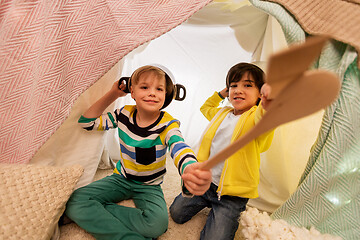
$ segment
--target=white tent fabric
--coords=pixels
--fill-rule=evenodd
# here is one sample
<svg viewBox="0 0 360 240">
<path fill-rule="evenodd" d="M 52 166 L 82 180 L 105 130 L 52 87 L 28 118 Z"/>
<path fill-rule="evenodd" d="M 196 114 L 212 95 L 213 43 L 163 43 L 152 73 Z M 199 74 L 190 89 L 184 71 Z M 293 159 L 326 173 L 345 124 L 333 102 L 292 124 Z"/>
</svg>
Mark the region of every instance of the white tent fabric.
<svg viewBox="0 0 360 240">
<path fill-rule="evenodd" d="M 31 163 L 47 165 L 67 166 L 78 162 L 85 167 L 85 171 L 77 186 L 80 187 L 91 182 L 99 164 L 101 158 L 105 160 L 110 156 L 114 160 L 119 159 L 119 149 L 115 131 L 104 132 L 86 132 L 77 125 L 77 120 L 86 109 L 109 89 L 113 82 L 123 76 L 128 76 L 138 67 L 147 64 L 156 63 L 161 64 L 170 69 L 175 77 L 175 81 L 185 86 L 187 91 L 186 99 L 181 102 L 173 101 L 165 110 L 181 121 L 181 129 L 186 141 L 194 148 L 208 122 L 202 115 L 199 110 L 204 101 L 215 91 L 219 91 L 225 87 L 225 78 L 229 68 L 239 62 L 253 62 L 266 70 L 266 61 L 270 54 L 287 46 L 280 26 L 274 18 L 252 6 L 246 6 L 235 9 L 227 9 L 225 3 L 213 2 L 195 14 L 186 22 L 167 33 L 139 47 L 130 53 L 118 63 L 89 89 L 81 95 L 75 103 L 67 120 L 43 146 L 32 159 Z M 310 149 L 316 138 L 320 124 L 323 112 L 319 112 L 306 118 L 284 125 L 276 129 L 273 143 L 270 149 L 262 154 L 261 175 L 259 190 L 260 197 L 250 201 L 249 205 L 271 213 L 284 202 L 296 188 L 309 156 Z M 109 111 L 122 105 L 134 103 L 130 96 L 126 96 L 110 106 Z M 227 104 L 226 99 L 223 104 Z"/>
</svg>

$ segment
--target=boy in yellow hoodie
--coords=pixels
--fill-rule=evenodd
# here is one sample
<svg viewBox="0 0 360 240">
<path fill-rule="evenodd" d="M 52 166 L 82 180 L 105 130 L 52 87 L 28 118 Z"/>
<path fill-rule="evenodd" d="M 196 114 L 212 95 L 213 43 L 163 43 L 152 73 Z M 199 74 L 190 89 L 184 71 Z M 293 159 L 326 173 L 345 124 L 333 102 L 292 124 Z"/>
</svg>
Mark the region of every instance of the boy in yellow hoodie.
<svg viewBox="0 0 360 240">
<path fill-rule="evenodd" d="M 266 151 L 272 143 L 273 131 L 269 131 L 255 139 L 223 162 L 212 168 L 212 182 L 208 191 L 202 195 L 189 198 L 179 194 L 170 207 L 170 215 L 176 223 L 185 223 L 205 207 L 212 208 L 200 236 L 200 239 L 210 240 L 233 239 L 238 228 L 238 222 L 241 212 L 245 210 L 248 199 L 258 197 L 257 187 L 259 182 L 260 153 Z M 270 102 L 267 98 L 271 90 L 270 86 L 264 83 L 264 72 L 255 65 L 247 63 L 240 63 L 233 66 L 229 71 L 226 78 L 226 88 L 213 94 L 203 105 L 200 110 L 210 122 L 202 136 L 197 154 L 198 161 L 205 161 L 239 138 L 251 129 L 261 118 Z M 220 102 L 227 97 L 232 107 L 219 107 Z"/>
</svg>

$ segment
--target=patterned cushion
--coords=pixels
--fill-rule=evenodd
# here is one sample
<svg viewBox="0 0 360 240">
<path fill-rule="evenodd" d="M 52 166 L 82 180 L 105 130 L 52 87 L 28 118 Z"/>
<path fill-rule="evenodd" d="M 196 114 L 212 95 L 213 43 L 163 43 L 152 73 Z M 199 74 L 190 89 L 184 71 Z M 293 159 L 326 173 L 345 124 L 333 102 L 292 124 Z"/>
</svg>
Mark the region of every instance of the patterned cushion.
<svg viewBox="0 0 360 240">
<path fill-rule="evenodd" d="M 50 239 L 60 217 L 65 209 L 65 205 L 82 173 L 83 169 L 80 165 L 76 165 L 68 167 L 63 167 L 43 166 L 27 164 L 0 164 L 0 239 Z"/>
</svg>

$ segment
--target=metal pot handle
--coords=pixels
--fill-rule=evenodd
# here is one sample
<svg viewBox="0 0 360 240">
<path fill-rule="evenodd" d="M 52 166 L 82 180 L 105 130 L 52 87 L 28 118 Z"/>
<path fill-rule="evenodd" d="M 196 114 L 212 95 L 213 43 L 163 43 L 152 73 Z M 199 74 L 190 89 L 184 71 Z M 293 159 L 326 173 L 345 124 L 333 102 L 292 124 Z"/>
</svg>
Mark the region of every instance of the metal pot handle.
<svg viewBox="0 0 360 240">
<path fill-rule="evenodd" d="M 118 82 L 118 86 L 119 88 L 121 84 L 124 80 L 125 81 L 126 87 L 123 91 L 126 93 L 130 93 L 130 85 L 129 87 L 130 81 L 130 77 L 121 77 L 119 81 Z"/>
<path fill-rule="evenodd" d="M 175 97 L 174 99 L 179 101 L 183 101 L 185 99 L 186 95 L 186 90 L 184 86 L 180 84 L 175 84 Z M 180 97 L 181 88 L 183 91 L 183 95 L 181 96 Z"/>
</svg>

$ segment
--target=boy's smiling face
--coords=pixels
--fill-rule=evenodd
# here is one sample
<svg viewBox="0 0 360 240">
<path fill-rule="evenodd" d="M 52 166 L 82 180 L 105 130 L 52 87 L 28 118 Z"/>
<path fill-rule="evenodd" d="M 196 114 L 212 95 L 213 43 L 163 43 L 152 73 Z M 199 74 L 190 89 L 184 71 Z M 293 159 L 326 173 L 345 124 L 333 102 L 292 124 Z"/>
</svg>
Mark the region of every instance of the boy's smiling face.
<svg viewBox="0 0 360 240">
<path fill-rule="evenodd" d="M 165 99 L 166 91 L 166 81 L 164 77 L 160 77 L 151 71 L 140 74 L 138 82 L 131 87 L 131 95 L 133 99 L 135 99 L 138 111 L 142 111 L 150 113 L 154 113 L 159 112 L 164 103 Z"/>
<path fill-rule="evenodd" d="M 246 72 L 238 82 L 231 82 L 230 86 L 229 87 L 229 100 L 232 105 L 234 108 L 234 114 L 237 115 L 241 114 L 250 109 L 255 105 L 260 97 L 260 93 L 259 89 L 255 86 L 255 81 L 252 75 Z"/>
</svg>

